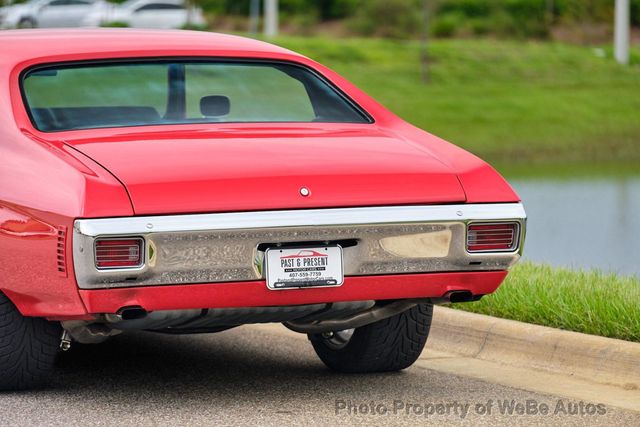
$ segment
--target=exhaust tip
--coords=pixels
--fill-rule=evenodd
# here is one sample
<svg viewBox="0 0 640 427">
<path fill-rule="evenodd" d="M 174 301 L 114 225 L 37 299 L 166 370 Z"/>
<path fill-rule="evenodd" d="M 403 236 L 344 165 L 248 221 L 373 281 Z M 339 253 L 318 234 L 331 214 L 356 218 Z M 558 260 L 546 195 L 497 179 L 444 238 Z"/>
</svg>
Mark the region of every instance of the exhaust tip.
<svg viewBox="0 0 640 427">
<path fill-rule="evenodd" d="M 457 303 L 472 302 L 480 300 L 484 295 L 482 294 L 474 294 L 470 291 L 466 290 L 460 290 L 458 291 L 451 291 L 447 293 L 441 297 L 435 298 L 431 298 L 431 302 L 434 304 L 444 304 Z"/>
<path fill-rule="evenodd" d="M 134 320 L 141 319 L 146 317 L 148 313 L 145 309 L 139 306 L 135 306 L 131 307 L 124 307 L 120 309 L 117 313 L 119 317 L 123 320 Z"/>
<path fill-rule="evenodd" d="M 472 300 L 473 296 L 473 294 L 469 291 L 455 291 L 450 293 L 449 298 L 449 299 L 451 303 L 455 303 L 468 302 Z"/>
</svg>

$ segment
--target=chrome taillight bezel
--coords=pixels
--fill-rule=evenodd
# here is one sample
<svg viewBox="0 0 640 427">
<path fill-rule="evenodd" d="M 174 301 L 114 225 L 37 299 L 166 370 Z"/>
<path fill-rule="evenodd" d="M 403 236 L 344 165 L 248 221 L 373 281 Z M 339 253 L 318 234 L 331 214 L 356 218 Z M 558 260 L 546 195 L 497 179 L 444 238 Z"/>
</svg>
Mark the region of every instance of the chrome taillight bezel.
<svg viewBox="0 0 640 427">
<path fill-rule="evenodd" d="M 107 271 L 128 270 L 138 270 L 144 267 L 146 258 L 145 239 L 140 236 L 110 236 L 108 237 L 97 237 L 93 243 L 93 251 L 94 265 L 97 270 L 102 271 L 109 270 Z M 117 241 L 119 240 L 133 240 L 138 242 L 139 254 L 139 262 L 134 265 L 104 266 L 100 266 L 98 263 L 98 243 L 105 241 Z"/>
<path fill-rule="evenodd" d="M 520 248 L 522 224 L 518 221 L 475 221 L 473 222 L 467 223 L 466 227 L 465 246 L 466 253 L 472 254 L 493 253 L 516 253 Z M 499 226 L 510 225 L 514 225 L 513 234 L 513 240 L 511 245 L 509 248 L 495 249 L 470 249 L 470 228 L 475 225 L 489 226 L 494 225 Z"/>
</svg>

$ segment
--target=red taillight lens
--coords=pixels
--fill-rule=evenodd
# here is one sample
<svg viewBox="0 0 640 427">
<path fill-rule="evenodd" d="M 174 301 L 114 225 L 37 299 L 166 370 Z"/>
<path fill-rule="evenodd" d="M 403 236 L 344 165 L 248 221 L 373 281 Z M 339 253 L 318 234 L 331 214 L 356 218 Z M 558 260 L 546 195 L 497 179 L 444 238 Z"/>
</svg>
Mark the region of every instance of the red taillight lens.
<svg viewBox="0 0 640 427">
<path fill-rule="evenodd" d="M 493 223 L 491 224 L 471 224 L 468 226 L 467 239 L 467 252 L 491 252 L 512 251 L 516 249 L 518 244 L 518 239 L 519 223 Z"/>
<path fill-rule="evenodd" d="M 95 243 L 95 261 L 97 269 L 120 268 L 129 268 L 142 266 L 143 261 L 143 238 L 123 238 L 121 239 L 98 239 Z"/>
</svg>

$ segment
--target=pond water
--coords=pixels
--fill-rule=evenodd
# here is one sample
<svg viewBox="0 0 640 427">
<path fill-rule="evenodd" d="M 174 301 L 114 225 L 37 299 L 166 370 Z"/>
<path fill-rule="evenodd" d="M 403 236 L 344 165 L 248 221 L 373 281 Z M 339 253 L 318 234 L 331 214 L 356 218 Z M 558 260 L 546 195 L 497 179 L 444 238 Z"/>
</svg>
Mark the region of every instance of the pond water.
<svg viewBox="0 0 640 427">
<path fill-rule="evenodd" d="M 623 178 L 542 180 L 509 180 L 521 197 L 528 215 L 528 224 L 524 258 L 528 260 L 573 268 L 591 269 L 595 268 L 620 274 L 640 276 L 640 177 Z"/>
</svg>

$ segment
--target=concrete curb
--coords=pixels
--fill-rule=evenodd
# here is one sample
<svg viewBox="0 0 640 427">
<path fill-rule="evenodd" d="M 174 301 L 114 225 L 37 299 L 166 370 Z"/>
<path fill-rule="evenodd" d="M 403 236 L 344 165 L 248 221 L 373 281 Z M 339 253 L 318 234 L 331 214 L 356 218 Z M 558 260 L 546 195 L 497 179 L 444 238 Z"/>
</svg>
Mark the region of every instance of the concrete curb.
<svg viewBox="0 0 640 427">
<path fill-rule="evenodd" d="M 640 390 L 640 344 L 566 331 L 482 315 L 441 307 L 435 307 L 431 331 L 427 344 L 428 349 L 515 366 L 537 369 L 572 376 L 601 384 L 614 385 L 629 390 Z"/>
</svg>

